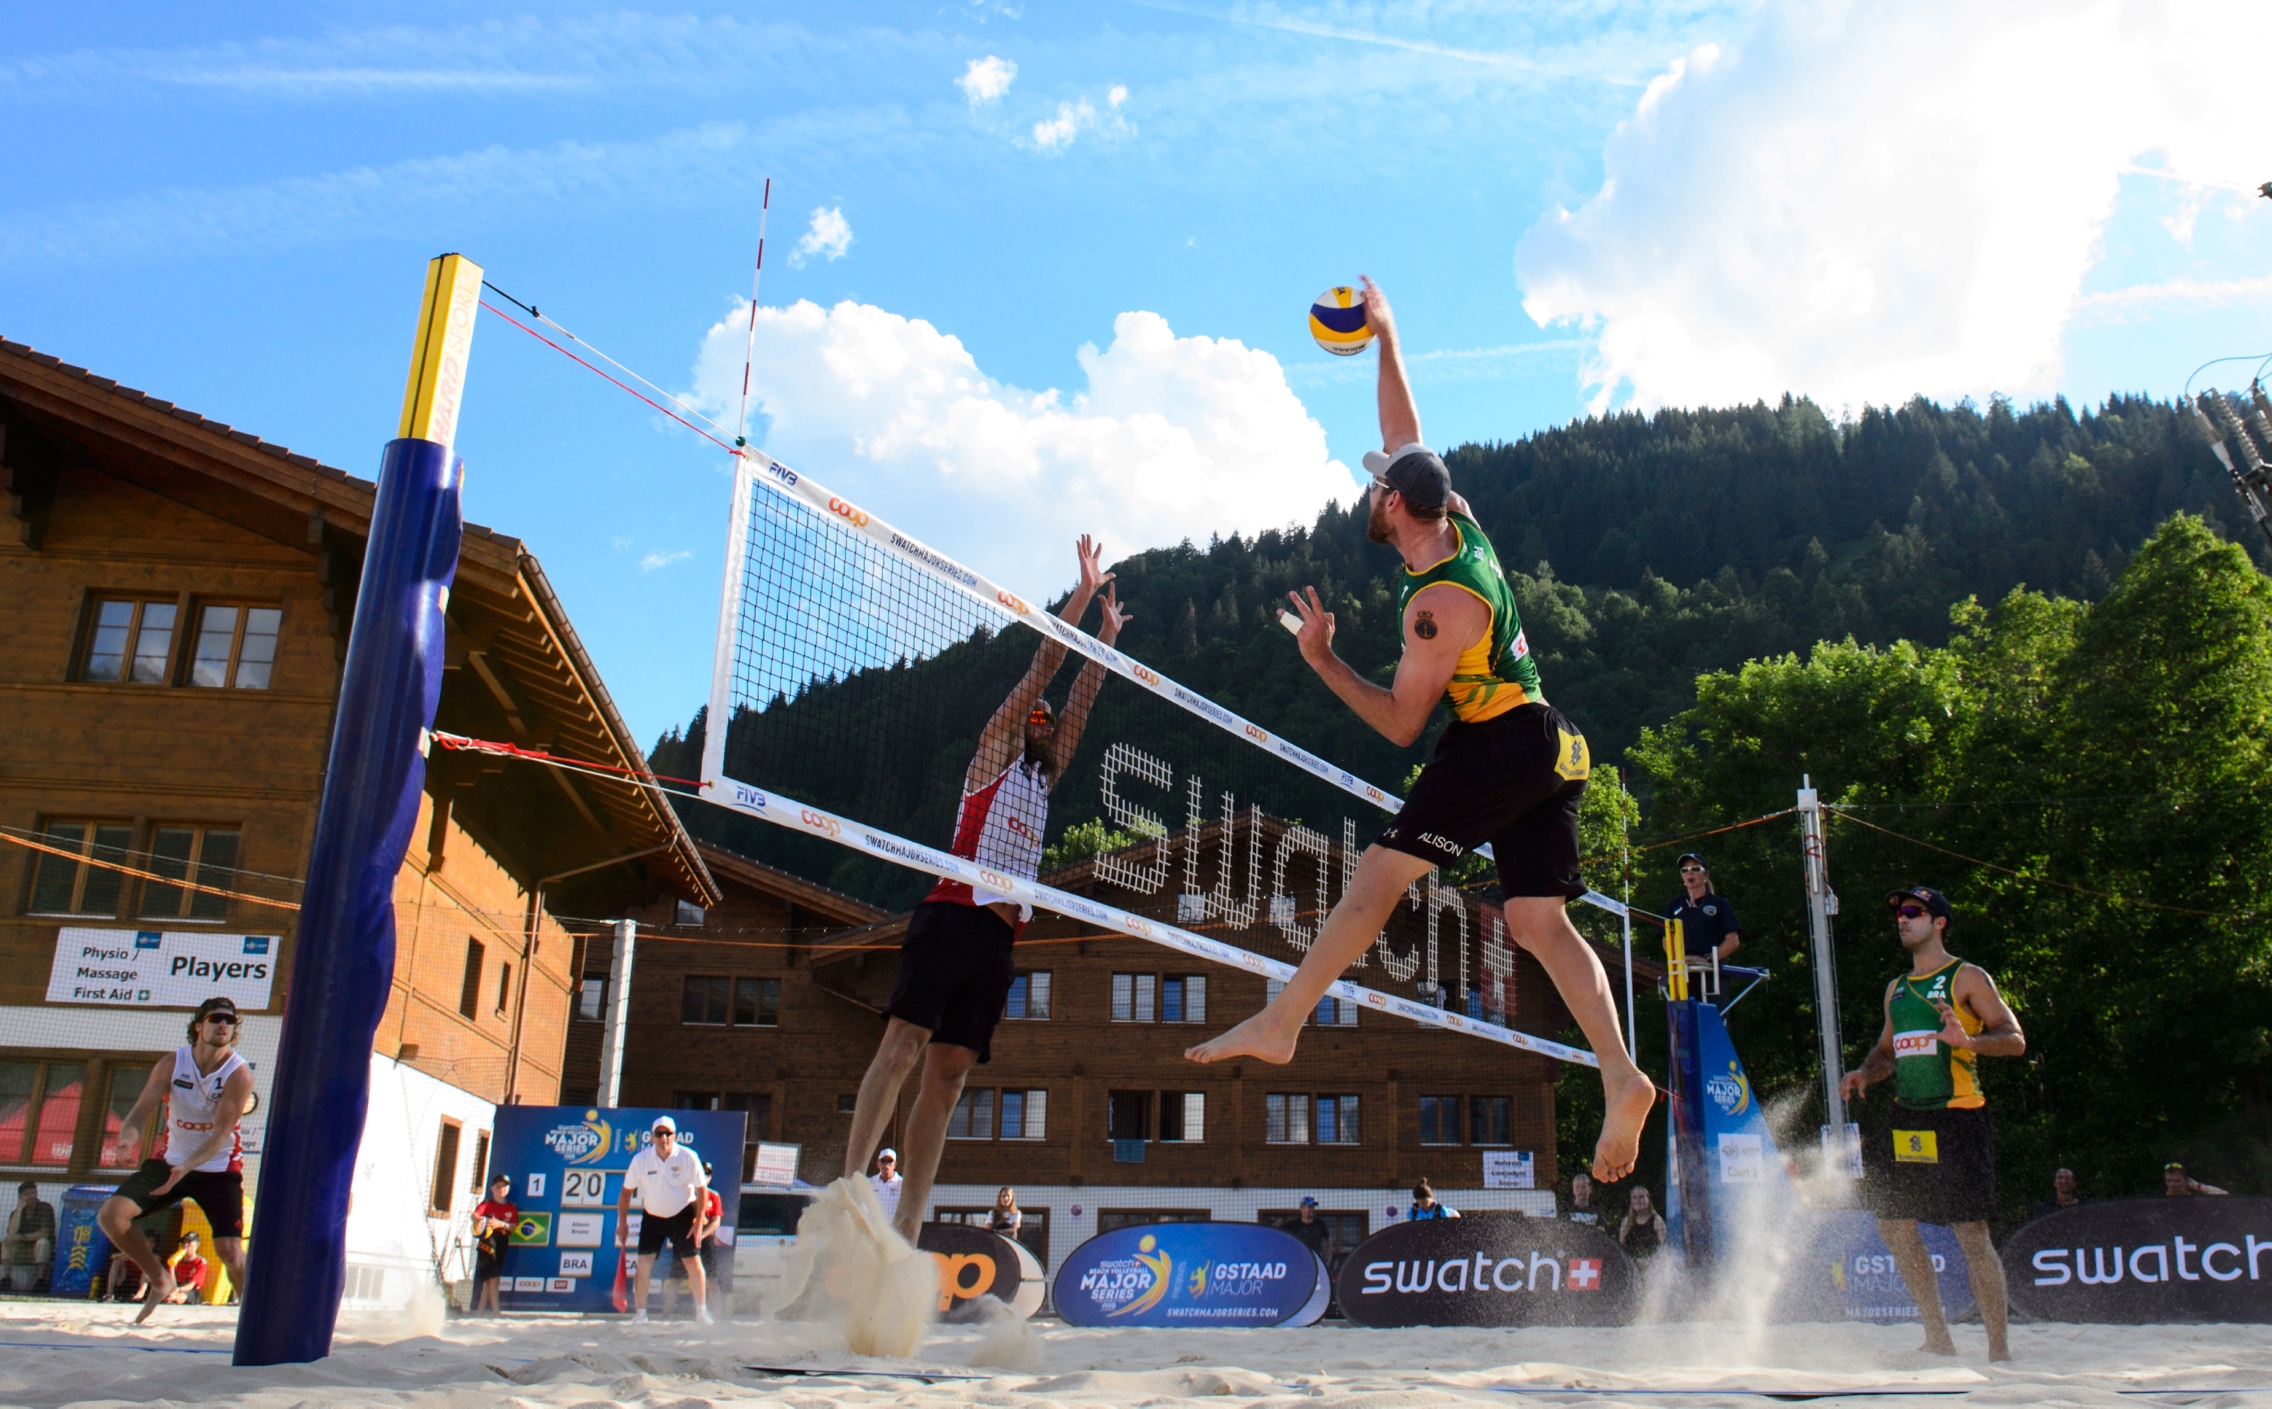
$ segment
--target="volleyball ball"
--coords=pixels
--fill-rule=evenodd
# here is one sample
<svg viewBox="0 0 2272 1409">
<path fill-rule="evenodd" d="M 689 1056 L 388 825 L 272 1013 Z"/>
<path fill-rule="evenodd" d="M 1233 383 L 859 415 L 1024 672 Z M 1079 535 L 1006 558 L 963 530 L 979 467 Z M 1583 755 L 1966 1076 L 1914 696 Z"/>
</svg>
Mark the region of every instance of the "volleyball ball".
<svg viewBox="0 0 2272 1409">
<path fill-rule="evenodd" d="M 1347 286 L 1339 286 L 1329 289 L 1314 302 L 1310 311 L 1309 327 L 1313 338 L 1321 348 L 1337 356 L 1350 356 L 1362 352 L 1369 346 L 1373 336 L 1363 304 L 1361 291 Z"/>
</svg>

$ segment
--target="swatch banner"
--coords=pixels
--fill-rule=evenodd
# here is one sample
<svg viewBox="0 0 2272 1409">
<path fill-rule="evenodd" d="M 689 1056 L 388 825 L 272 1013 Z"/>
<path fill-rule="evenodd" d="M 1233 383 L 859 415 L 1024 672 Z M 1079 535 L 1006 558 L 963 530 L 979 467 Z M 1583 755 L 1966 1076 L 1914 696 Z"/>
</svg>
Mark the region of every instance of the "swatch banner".
<svg viewBox="0 0 2272 1409">
<path fill-rule="evenodd" d="M 1257 1223 L 1164 1223 L 1123 1228 L 1091 1238 L 1074 1251 L 1061 1266 L 1054 1281 L 1055 1307 L 1068 1323 L 1081 1326 L 1306 1326 L 1323 1316 L 1332 1286 L 1323 1264 L 1307 1246 L 1281 1230 Z"/>
<path fill-rule="evenodd" d="M 1634 1263 L 1608 1234 L 1596 1227 L 1559 1220 L 1487 1216 L 1397 1223 L 1361 1243 L 1345 1260 L 1337 1282 L 1338 1304 L 1351 1322 L 1368 1327 L 1448 1326 L 1619 1325 L 1631 1320 L 1639 1301 L 1639 1277 Z"/>
<path fill-rule="evenodd" d="M 2032 1317 L 2056 1321 L 2131 1324 L 2199 1322 L 2272 1323 L 2272 1199 L 2244 1197 L 2151 1198 L 2088 1202 L 2035 1219 L 2012 1233 L 2001 1250 L 2013 1304 Z"/>
<path fill-rule="evenodd" d="M 1009 1305 L 1021 1318 L 1029 1318 L 1041 1307 L 1045 1285 L 1040 1265 L 1033 1255 L 1014 1241 L 983 1227 L 951 1223 L 926 1223 L 920 1230 L 917 1248 L 931 1254 L 939 1272 L 938 1316 L 949 1322 L 980 1319 L 978 1300 L 990 1295 Z"/>
</svg>

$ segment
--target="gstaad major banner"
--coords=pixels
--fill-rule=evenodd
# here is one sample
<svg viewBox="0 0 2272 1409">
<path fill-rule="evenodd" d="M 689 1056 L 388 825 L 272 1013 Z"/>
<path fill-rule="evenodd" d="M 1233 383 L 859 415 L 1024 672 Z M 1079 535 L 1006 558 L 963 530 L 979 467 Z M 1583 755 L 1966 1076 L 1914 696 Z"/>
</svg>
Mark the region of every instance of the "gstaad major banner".
<svg viewBox="0 0 2272 1409">
<path fill-rule="evenodd" d="M 1341 1311 L 1354 1323 L 1371 1327 L 1444 1326 L 1617 1325 L 1630 1320 L 1638 1304 L 1639 1279 L 1633 1263 L 1611 1237 L 1596 1227 L 1553 1219 L 1474 1217 L 1400 1222 L 1365 1240 L 1345 1260 L 1336 1287 Z"/>
<path fill-rule="evenodd" d="M 1306 1326 L 1318 1320 L 1328 1304 L 1331 1285 L 1324 1265 L 1306 1245 L 1279 1229 L 1258 1223 L 1150 1223 L 1094 1236 L 1074 1251 L 1059 1268 L 1054 1283 L 1056 1309 L 1068 1323 L 1081 1326 Z"/>
<path fill-rule="evenodd" d="M 2037 1218 L 2010 1234 L 2002 1251 L 2012 1302 L 2029 1316 L 2056 1321 L 2131 1324 L 2198 1322 L 2272 1323 L 2272 1199 L 2244 1197 L 2147 1198 L 2087 1202 Z"/>
</svg>

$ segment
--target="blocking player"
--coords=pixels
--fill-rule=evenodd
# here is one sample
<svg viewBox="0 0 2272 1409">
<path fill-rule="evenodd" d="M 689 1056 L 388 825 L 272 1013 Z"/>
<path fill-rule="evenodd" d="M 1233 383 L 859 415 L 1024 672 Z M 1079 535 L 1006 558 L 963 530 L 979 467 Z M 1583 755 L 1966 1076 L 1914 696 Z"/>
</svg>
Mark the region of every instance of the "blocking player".
<svg viewBox="0 0 2272 1409">
<path fill-rule="evenodd" d="M 946 1126 L 971 1065 L 990 1061 L 990 1036 L 1001 1017 L 1014 972 L 1013 946 L 1031 908 L 960 881 L 942 879 L 912 914 L 903 944 L 900 977 L 886 1010 L 887 1029 L 859 1089 L 844 1171 L 850 1178 L 864 1175 L 906 1079 L 921 1059 L 924 1072 L 907 1128 L 900 1195 L 891 1221 L 913 1243 L 943 1149 Z M 1028 669 L 987 723 L 967 771 L 951 852 L 1007 875 L 1029 879 L 1039 872 L 1050 789 L 1075 753 L 1106 671 L 1091 661 L 1077 675 L 1060 722 L 1043 694 L 1068 652 L 1054 637 L 1045 636 Z M 1101 565 L 1101 547 L 1085 534 L 1078 540 L 1079 585 L 1057 615 L 1076 627 L 1102 592 L 1099 640 L 1112 644 L 1128 620 Z"/>
<path fill-rule="evenodd" d="M 1871 1208 L 1925 1326 L 1925 1352 L 1954 1355 L 1931 1259 L 1918 1231 L 1919 1221 L 1950 1226 L 1966 1255 L 1970 1283 L 1985 1324 L 1990 1361 L 2009 1360 L 2007 1289 L 2002 1267 L 1986 1223 L 1995 1209 L 1993 1132 L 1976 1071 L 1979 1056 L 2021 1056 L 2027 1047 L 2020 1025 L 1985 969 L 1950 956 L 1945 945 L 1952 909 L 1941 891 L 1914 886 L 1888 895 L 1900 941 L 1912 960 L 1910 972 L 1890 982 L 1885 998 L 1886 1019 L 1880 1038 L 1862 1066 L 1845 1077 L 1840 1089 L 1848 1101 L 1888 1074 L 1895 1079 L 1895 1101 L 1886 1125 L 1866 1139 L 1863 1202 Z"/>
<path fill-rule="evenodd" d="M 1403 654 L 1392 685 L 1385 689 L 1364 679 L 1332 651 L 1335 621 L 1314 590 L 1289 595 L 1300 618 L 1301 655 L 1341 700 L 1390 741 L 1407 746 L 1422 734 L 1439 700 L 1447 700 L 1454 715 L 1404 807 L 1362 856 L 1355 876 L 1294 976 L 1271 1005 L 1223 1035 L 1189 1049 L 1187 1057 L 1205 1063 L 1244 1055 L 1279 1064 L 1292 1060 L 1302 1023 L 1334 980 L 1366 950 L 1412 882 L 1489 841 L 1494 849 L 1510 932 L 1547 970 L 1598 1058 L 1605 1090 L 1605 1119 L 1591 1168 L 1597 1182 L 1619 1181 L 1632 1170 L 1655 1089 L 1626 1054 L 1606 972 L 1565 915 L 1565 902 L 1581 894 L 1577 817 L 1590 766 L 1580 731 L 1545 701 L 1510 589 L 1492 547 L 1439 457 L 1424 446 L 1390 308 L 1383 291 L 1365 279 L 1364 306 L 1380 347 L 1378 401 L 1383 450 L 1363 457 L 1371 475 L 1369 537 L 1399 549 Z"/>
<path fill-rule="evenodd" d="M 154 1065 L 143 1090 L 123 1119 L 117 1156 L 120 1163 L 136 1162 L 144 1129 L 162 1101 L 168 1109 L 161 1154 L 144 1159 L 97 1212 L 98 1227 L 142 1270 L 146 1290 L 137 1325 L 175 1292 L 177 1279 L 132 1220 L 188 1200 L 197 1203 L 213 1232 L 213 1247 L 239 1291 L 246 1285 L 242 1243 L 243 1195 L 240 1120 L 254 1097 L 252 1069 L 235 1050 L 241 1023 L 233 1001 L 217 996 L 202 1003 L 187 1026 L 190 1043 Z"/>
</svg>

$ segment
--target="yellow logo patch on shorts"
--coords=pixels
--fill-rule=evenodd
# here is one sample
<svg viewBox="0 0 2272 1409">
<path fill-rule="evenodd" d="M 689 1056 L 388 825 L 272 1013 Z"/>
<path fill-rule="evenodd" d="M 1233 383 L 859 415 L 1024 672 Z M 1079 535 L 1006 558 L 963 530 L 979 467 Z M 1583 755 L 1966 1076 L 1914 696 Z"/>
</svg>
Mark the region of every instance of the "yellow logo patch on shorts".
<svg viewBox="0 0 2272 1409">
<path fill-rule="evenodd" d="M 1938 1163 L 1937 1131 L 1910 1131 L 1895 1129 L 1892 1133 L 1895 1161 L 1900 1162 Z"/>
<path fill-rule="evenodd" d="M 1558 747 L 1555 768 L 1556 774 L 1567 781 L 1586 780 L 1590 775 L 1590 759 L 1587 745 L 1583 736 L 1557 727 Z"/>
</svg>

